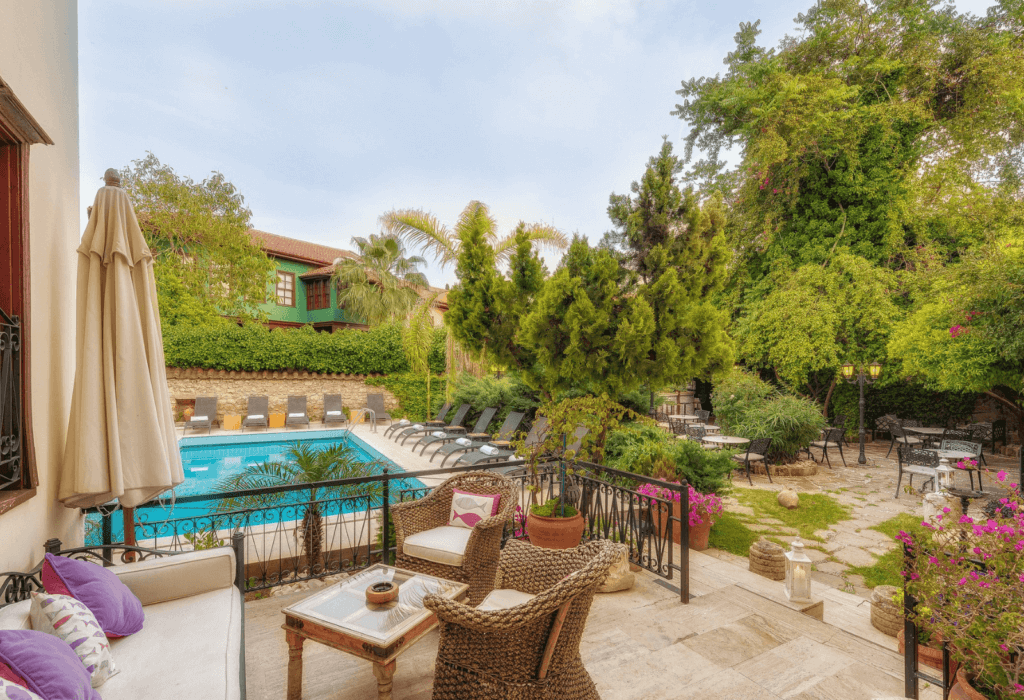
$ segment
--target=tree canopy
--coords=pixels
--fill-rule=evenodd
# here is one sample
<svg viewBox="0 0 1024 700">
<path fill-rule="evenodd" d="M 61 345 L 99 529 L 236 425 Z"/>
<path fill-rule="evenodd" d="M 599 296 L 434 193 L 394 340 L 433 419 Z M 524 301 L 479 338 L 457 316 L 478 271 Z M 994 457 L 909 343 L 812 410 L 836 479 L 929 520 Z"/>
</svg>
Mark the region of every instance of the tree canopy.
<svg viewBox="0 0 1024 700">
<path fill-rule="evenodd" d="M 130 198 L 142 230 L 155 257 L 155 272 L 158 282 L 158 293 L 171 289 L 188 294 L 195 302 L 192 306 L 204 306 L 217 314 L 247 318 L 260 317 L 258 305 L 266 301 L 267 289 L 274 267 L 260 247 L 249 235 L 251 212 L 245 205 L 243 196 L 222 174 L 215 172 L 201 183 L 177 174 L 170 166 L 162 164 L 151 152 L 120 171 L 123 186 Z M 179 319 L 178 314 L 167 316 L 162 309 L 182 306 L 183 302 L 161 293 L 159 299 L 163 323 L 172 323 Z M 170 277 L 177 280 L 160 284 L 161 279 Z M 191 311 L 186 317 L 194 320 L 196 316 Z"/>
<path fill-rule="evenodd" d="M 352 237 L 358 252 L 358 258 L 342 258 L 337 261 L 331 282 L 337 287 L 338 304 L 372 327 L 387 322 L 401 322 L 406 320 L 423 300 L 421 295 L 428 291 L 428 280 L 418 268 L 426 262 L 421 256 L 408 256 L 399 238 L 392 233 L 383 232 L 367 237 Z"/>
</svg>

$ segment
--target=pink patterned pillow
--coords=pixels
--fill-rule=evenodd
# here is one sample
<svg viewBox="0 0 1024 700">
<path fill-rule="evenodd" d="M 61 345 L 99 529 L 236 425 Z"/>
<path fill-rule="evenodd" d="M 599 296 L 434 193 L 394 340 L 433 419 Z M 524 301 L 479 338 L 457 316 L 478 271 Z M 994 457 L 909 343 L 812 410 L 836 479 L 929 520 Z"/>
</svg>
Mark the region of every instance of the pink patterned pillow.
<svg viewBox="0 0 1024 700">
<path fill-rule="evenodd" d="M 0 700 L 43 700 L 40 696 L 32 692 L 22 685 L 8 681 L 0 676 Z"/>
<path fill-rule="evenodd" d="M 449 524 L 456 527 L 472 528 L 482 520 L 497 515 L 501 494 L 488 495 L 471 493 L 454 489 Z"/>
</svg>

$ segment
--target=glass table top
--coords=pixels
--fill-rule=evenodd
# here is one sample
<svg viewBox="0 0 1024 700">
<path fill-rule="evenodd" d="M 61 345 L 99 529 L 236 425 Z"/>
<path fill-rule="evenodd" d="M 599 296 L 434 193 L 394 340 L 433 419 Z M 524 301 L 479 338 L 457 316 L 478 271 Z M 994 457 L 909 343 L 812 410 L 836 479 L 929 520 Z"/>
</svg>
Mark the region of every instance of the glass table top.
<svg viewBox="0 0 1024 700">
<path fill-rule="evenodd" d="M 455 599 L 468 589 L 468 585 L 380 564 L 377 564 L 282 610 L 286 614 L 334 628 L 362 639 L 386 646 L 432 613 L 423 606 L 423 597 L 432 593 Z M 365 597 L 366 587 L 382 581 L 395 582 L 399 587 L 399 594 L 396 600 L 380 605 L 368 603 Z"/>
</svg>

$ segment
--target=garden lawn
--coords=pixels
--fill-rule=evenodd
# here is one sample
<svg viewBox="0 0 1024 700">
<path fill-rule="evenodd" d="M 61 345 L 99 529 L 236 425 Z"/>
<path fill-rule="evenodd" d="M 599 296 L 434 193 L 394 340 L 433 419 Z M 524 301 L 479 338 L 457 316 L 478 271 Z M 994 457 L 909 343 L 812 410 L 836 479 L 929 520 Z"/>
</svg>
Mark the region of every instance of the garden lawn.
<svg viewBox="0 0 1024 700">
<path fill-rule="evenodd" d="M 873 588 L 879 585 L 890 585 L 898 587 L 903 586 L 903 547 L 896 547 L 878 558 L 873 566 L 867 567 L 851 567 L 847 572 L 862 576 L 866 587 Z M 896 539 L 901 530 L 910 533 L 917 539 L 931 534 L 921 524 L 921 518 L 911 514 L 904 513 L 870 528 Z"/>
<path fill-rule="evenodd" d="M 814 534 L 817 530 L 823 530 L 834 524 L 852 518 L 851 508 L 824 494 L 799 494 L 799 507 L 791 511 L 777 504 L 777 492 L 768 490 L 735 488 L 732 493 L 740 505 L 749 507 L 754 511 L 754 515 L 738 516 L 741 520 L 762 523 L 766 520 L 774 520 L 781 521 L 783 527 L 795 529 L 802 539 L 821 542 L 822 538 Z"/>
<path fill-rule="evenodd" d="M 713 526 L 710 532 L 709 541 L 709 546 L 718 549 L 723 550 L 742 557 L 748 556 L 751 545 L 758 540 L 759 535 L 748 527 L 734 514 L 724 512 Z"/>
</svg>

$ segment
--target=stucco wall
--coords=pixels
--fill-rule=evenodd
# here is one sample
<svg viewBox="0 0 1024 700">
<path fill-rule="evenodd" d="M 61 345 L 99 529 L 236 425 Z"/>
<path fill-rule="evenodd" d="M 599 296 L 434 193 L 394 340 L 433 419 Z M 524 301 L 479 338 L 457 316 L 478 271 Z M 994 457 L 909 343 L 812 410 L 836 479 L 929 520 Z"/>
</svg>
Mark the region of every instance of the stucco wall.
<svg viewBox="0 0 1024 700">
<path fill-rule="evenodd" d="M 79 213 L 81 206 L 79 184 L 78 51 L 77 4 L 75 0 L 0 0 L 0 75 L 56 144 L 33 146 L 29 157 L 30 295 L 30 331 L 32 379 L 32 422 L 39 479 L 38 495 L 0 517 L 0 571 L 26 569 L 42 558 L 44 540 L 57 536 L 69 544 L 80 544 L 82 527 L 76 511 L 66 509 L 56 501 L 58 468 L 63 452 L 74 374 L 75 250 L 80 240 Z"/>
<path fill-rule="evenodd" d="M 319 421 L 323 416 L 323 394 L 341 394 L 345 408 L 365 408 L 367 393 L 384 393 L 386 408 L 397 418 L 398 400 L 384 388 L 366 386 L 363 376 L 301 372 L 253 372 L 167 368 L 169 394 L 177 420 L 183 402 L 193 400 L 199 396 L 218 396 L 218 422 L 226 414 L 245 415 L 249 396 L 268 396 L 271 413 L 284 413 L 289 395 L 307 395 L 307 409 L 312 421 Z"/>
<path fill-rule="evenodd" d="M 313 268 L 309 265 L 285 259 L 274 258 L 275 270 L 295 274 L 295 307 L 277 305 L 276 300 L 276 274 L 272 283 L 268 284 L 268 298 L 271 302 L 260 305 L 260 309 L 266 311 L 271 320 L 285 321 L 301 323 L 306 323 L 306 303 L 305 286 L 299 276 Z"/>
</svg>

